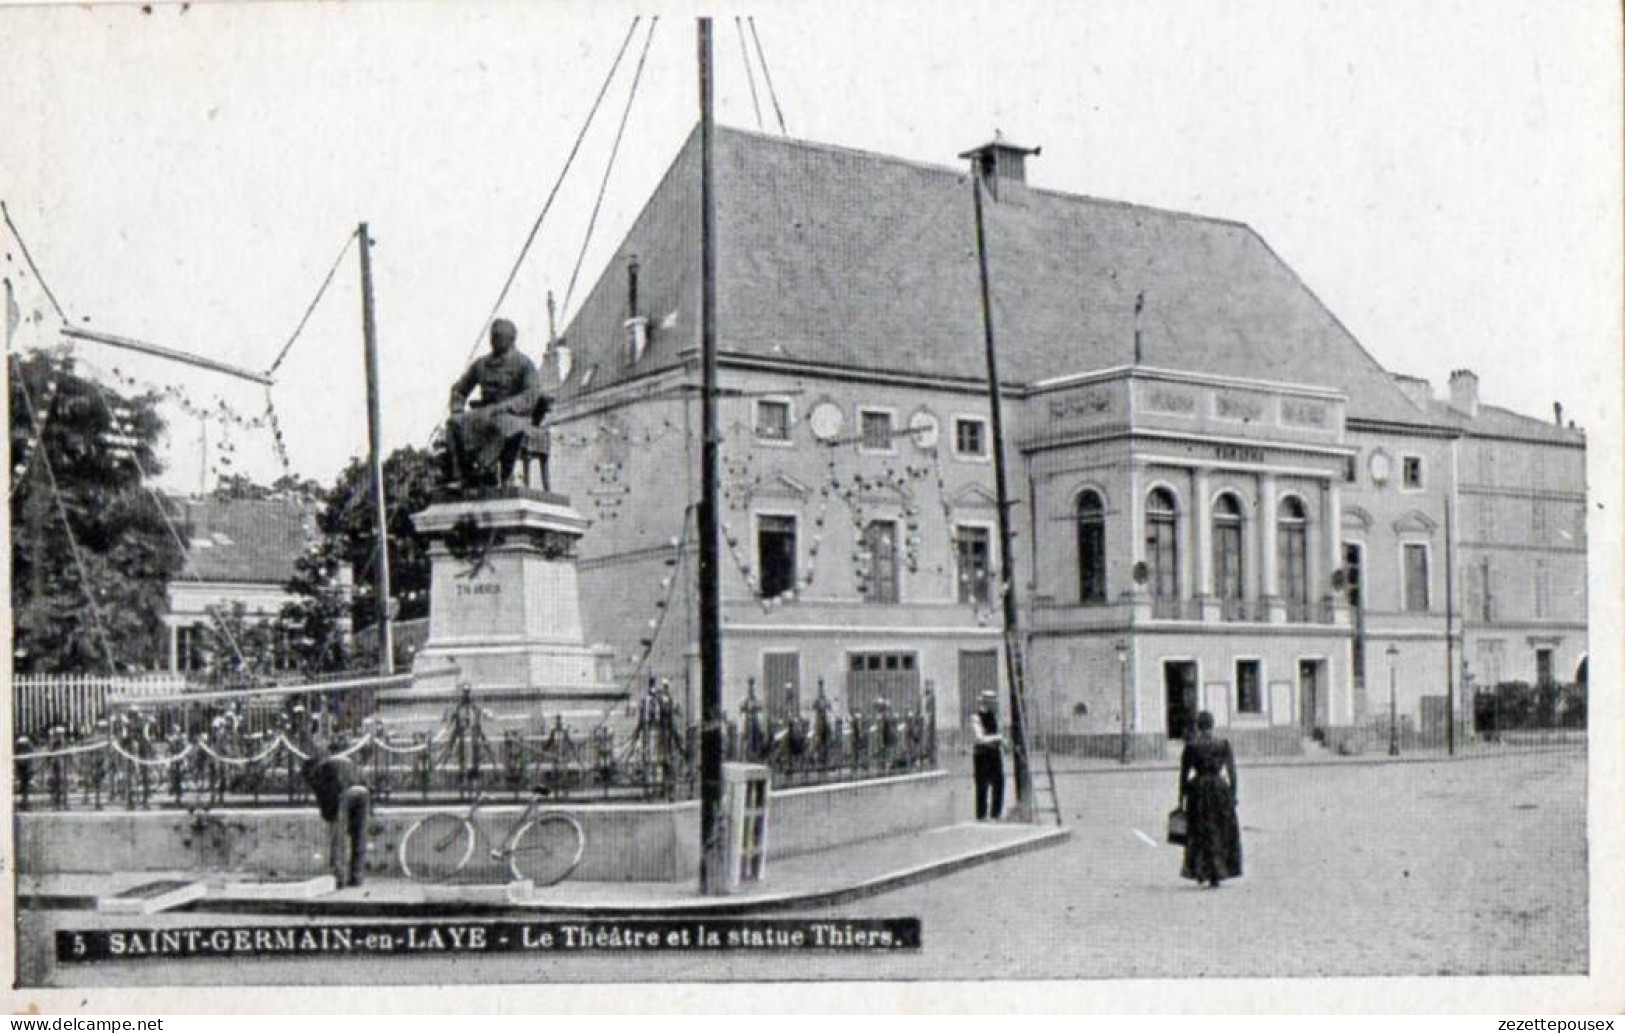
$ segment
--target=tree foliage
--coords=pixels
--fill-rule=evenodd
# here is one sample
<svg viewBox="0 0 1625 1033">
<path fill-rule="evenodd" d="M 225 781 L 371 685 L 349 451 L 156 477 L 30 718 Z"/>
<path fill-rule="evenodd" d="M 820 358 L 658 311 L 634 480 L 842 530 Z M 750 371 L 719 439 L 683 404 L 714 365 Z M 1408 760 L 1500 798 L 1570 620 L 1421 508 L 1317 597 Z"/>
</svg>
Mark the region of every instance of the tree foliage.
<svg viewBox="0 0 1625 1033">
<path fill-rule="evenodd" d="M 324 494 L 321 485 L 313 479 L 299 477 L 289 474 L 278 478 L 269 486 L 260 484 L 245 474 L 233 473 L 221 477 L 208 497 L 216 501 L 261 500 L 285 496 L 316 498 Z"/>
<path fill-rule="evenodd" d="M 184 549 L 158 507 L 165 504 L 142 485 L 142 469 L 151 477 L 162 471 L 155 449 L 164 427 L 154 393 L 126 397 L 77 373 L 68 351 L 39 352 L 12 356 L 7 371 L 10 400 L 12 555 L 13 661 L 19 673 L 128 671 L 149 667 L 158 656 L 168 580 L 182 568 Z"/>
<path fill-rule="evenodd" d="M 358 457 L 350 462 L 331 489 L 325 491 L 317 522 L 321 538 L 297 561 L 298 572 L 287 588 L 297 599 L 284 607 L 279 619 L 287 632 L 298 666 L 309 674 L 374 664 L 375 657 L 354 655 L 348 644 L 349 630 L 370 627 L 377 621 L 378 605 L 373 586 L 376 545 L 376 523 L 368 463 Z M 409 620 L 427 616 L 430 573 L 427 543 L 416 531 L 409 517 L 427 506 L 439 471 L 432 452 L 407 446 L 386 456 L 383 467 L 388 514 L 389 560 L 396 619 Z M 347 571 L 352 593 L 340 571 Z"/>
</svg>

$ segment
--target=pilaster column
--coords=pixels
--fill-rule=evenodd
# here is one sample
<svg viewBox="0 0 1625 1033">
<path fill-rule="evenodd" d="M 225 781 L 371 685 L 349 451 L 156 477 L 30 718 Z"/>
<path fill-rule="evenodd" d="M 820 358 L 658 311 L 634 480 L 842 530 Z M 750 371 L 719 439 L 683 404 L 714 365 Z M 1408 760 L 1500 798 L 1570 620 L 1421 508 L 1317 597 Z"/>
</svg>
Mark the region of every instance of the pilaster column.
<svg viewBox="0 0 1625 1033">
<path fill-rule="evenodd" d="M 1268 472 L 1260 473 L 1259 486 L 1260 495 L 1258 508 L 1261 578 L 1260 589 L 1267 611 L 1267 620 L 1272 623 L 1285 622 L 1285 610 L 1279 596 L 1277 523 L 1278 519 L 1278 488 L 1276 475 Z"/>
<path fill-rule="evenodd" d="M 1199 568 L 1193 560 L 1193 554 L 1196 550 L 1196 525 L 1200 523 L 1193 499 L 1195 491 L 1192 481 L 1187 479 L 1182 487 L 1186 497 L 1181 500 L 1180 511 L 1176 518 L 1176 539 L 1178 543 L 1178 558 L 1179 598 L 1188 599 L 1200 595 L 1197 581 Z"/>
<path fill-rule="evenodd" d="M 1319 593 L 1328 599 L 1330 612 L 1327 616 L 1331 623 L 1342 625 L 1348 623 L 1347 598 L 1343 593 L 1334 589 L 1330 583 L 1331 574 L 1343 566 L 1341 534 L 1341 486 L 1335 476 L 1327 480 L 1324 495 L 1324 519 L 1322 525 L 1321 552 L 1325 566 L 1321 575 Z"/>
<path fill-rule="evenodd" d="M 1325 518 L 1323 528 L 1323 543 L 1327 574 L 1342 567 L 1341 522 L 1341 485 L 1334 479 L 1327 482 L 1325 494 Z"/>
<path fill-rule="evenodd" d="M 1129 466 L 1128 487 L 1128 504 L 1120 508 L 1129 518 L 1128 534 L 1130 546 L 1129 551 L 1131 565 L 1146 560 L 1145 495 L 1146 488 L 1143 468 L 1136 463 Z M 1124 593 L 1143 594 L 1143 589 L 1134 583 L 1131 569 L 1125 572 L 1119 583 L 1125 586 Z"/>
<path fill-rule="evenodd" d="M 1208 469 L 1199 467 L 1194 471 L 1191 510 L 1194 521 L 1194 567 L 1196 574 L 1192 594 L 1200 605 L 1200 618 L 1204 621 L 1218 621 L 1221 616 L 1215 593 L 1212 530 L 1211 474 Z"/>
<path fill-rule="evenodd" d="M 172 673 L 179 672 L 178 626 L 172 623 L 166 624 L 168 635 L 168 670 Z"/>
<path fill-rule="evenodd" d="M 1214 578 L 1212 548 L 1211 476 L 1206 468 L 1199 468 L 1194 471 L 1191 511 L 1194 515 L 1194 541 L 1196 578 L 1194 584 L 1194 594 L 1199 597 L 1208 597 L 1214 595 Z"/>
</svg>

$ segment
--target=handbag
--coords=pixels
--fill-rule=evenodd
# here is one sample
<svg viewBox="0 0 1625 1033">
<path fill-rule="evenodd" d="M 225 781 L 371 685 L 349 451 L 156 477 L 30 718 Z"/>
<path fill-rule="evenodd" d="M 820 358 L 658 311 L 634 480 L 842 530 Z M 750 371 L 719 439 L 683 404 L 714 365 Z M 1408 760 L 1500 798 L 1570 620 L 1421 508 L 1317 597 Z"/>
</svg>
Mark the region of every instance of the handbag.
<svg viewBox="0 0 1625 1033">
<path fill-rule="evenodd" d="M 1184 845 L 1187 840 L 1187 817 L 1185 811 L 1181 808 L 1176 808 L 1168 813 L 1166 839 L 1169 844 L 1178 845 Z"/>
</svg>

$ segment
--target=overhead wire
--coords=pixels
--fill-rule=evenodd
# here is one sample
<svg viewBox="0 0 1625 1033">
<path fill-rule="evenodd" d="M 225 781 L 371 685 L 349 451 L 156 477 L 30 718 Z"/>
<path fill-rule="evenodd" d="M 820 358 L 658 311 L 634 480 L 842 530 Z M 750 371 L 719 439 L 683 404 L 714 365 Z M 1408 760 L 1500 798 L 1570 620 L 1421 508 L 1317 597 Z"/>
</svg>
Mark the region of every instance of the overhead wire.
<svg viewBox="0 0 1625 1033">
<path fill-rule="evenodd" d="M 747 18 L 753 42 L 754 41 L 763 76 L 782 135 L 789 136 L 781 107 L 768 68 L 753 16 Z"/>
<path fill-rule="evenodd" d="M 54 503 L 64 528 L 70 551 L 79 575 L 79 580 L 111 676 L 117 674 L 115 657 L 90 584 L 89 576 L 50 461 L 43 435 L 43 429 L 28 389 L 25 372 L 16 353 L 12 353 L 10 357 L 16 368 L 17 381 L 23 401 L 33 427 Z"/>
<path fill-rule="evenodd" d="M 753 72 L 745 38 L 742 19 L 736 15 L 734 20 L 750 94 L 756 119 L 757 126 L 759 130 L 764 128 L 761 110 Z"/>
<path fill-rule="evenodd" d="M 67 324 L 69 320 L 47 282 L 40 272 L 21 233 L 16 226 L 3 200 L 0 200 L 0 215 L 16 241 L 23 256 L 58 318 L 63 324 Z"/>
<path fill-rule="evenodd" d="M 567 322 L 571 300 L 585 256 L 593 234 L 629 118 L 637 93 L 659 17 L 654 15 L 650 21 L 648 30 L 606 164 L 605 170 L 589 218 L 582 244 L 569 279 L 560 309 L 561 316 Z"/>
<path fill-rule="evenodd" d="M 305 328 L 311 316 L 325 294 L 359 233 L 359 229 L 351 231 L 346 237 L 344 243 L 317 291 L 305 310 L 296 327 L 265 373 L 268 377 L 276 372 Z"/>
<path fill-rule="evenodd" d="M 25 240 L 0 201 L 0 212 L 36 278 L 65 327 L 71 322 L 30 255 Z M 142 486 L 152 499 L 165 526 L 183 558 L 187 555 L 186 544 L 174 527 L 163 501 L 152 487 L 147 472 L 133 448 L 130 457 L 140 476 Z M 85 576 L 84 568 L 71 527 L 67 525 L 67 516 L 47 454 L 44 463 L 58 508 L 62 516 L 81 577 Z M 85 378 L 104 409 L 110 423 L 116 426 L 118 421 L 111 405 L 105 397 L 105 387 L 93 378 Z M 210 611 L 224 634 L 240 664 L 247 670 L 247 664 L 235 636 L 218 614 Z M 111 672 L 115 674 L 113 658 L 99 614 L 92 599 L 92 613 L 101 632 Z M 33 419 L 34 410 L 25 383 L 21 381 L 19 366 L 19 375 L 25 402 Z M 36 433 L 40 452 L 45 453 L 45 440 Z M 194 570 L 192 579 L 200 580 Z"/>
<path fill-rule="evenodd" d="M 566 176 L 571 168 L 589 129 L 631 42 L 642 16 L 635 16 L 581 128 L 551 189 L 520 250 L 488 315 L 482 322 L 467 360 L 471 361 L 481 345 L 488 325 L 496 316 L 511 289 L 523 262 L 533 244 Z"/>
<path fill-rule="evenodd" d="M 141 485 L 151 499 L 165 527 L 183 558 L 183 570 L 190 566 L 184 562 L 189 550 L 170 518 L 165 502 L 152 485 L 149 475 L 135 450 L 131 448 L 129 455 L 138 472 Z M 249 665 L 237 639 L 230 627 L 214 607 L 205 607 L 206 611 L 218 626 L 226 639 L 236 659 L 244 672 L 249 672 Z M 88 379 L 110 422 L 117 422 L 111 403 L 107 400 L 104 386 L 94 379 Z M 194 568 L 191 572 L 194 581 L 202 582 Z"/>
</svg>

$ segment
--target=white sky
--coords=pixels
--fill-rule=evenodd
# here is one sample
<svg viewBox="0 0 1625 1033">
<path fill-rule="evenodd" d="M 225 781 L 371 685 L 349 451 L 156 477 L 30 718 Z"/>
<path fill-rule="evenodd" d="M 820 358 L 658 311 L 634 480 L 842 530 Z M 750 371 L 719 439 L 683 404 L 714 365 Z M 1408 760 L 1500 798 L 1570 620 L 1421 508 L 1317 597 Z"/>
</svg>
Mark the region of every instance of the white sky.
<svg viewBox="0 0 1625 1033">
<path fill-rule="evenodd" d="M 1620 41 L 1617 8 L 1603 2 L 1104 2 L 1083 3 L 815 4 L 716 7 L 720 120 L 755 126 L 732 15 L 754 13 L 792 135 L 945 164 L 998 129 L 1042 150 L 1028 177 L 1046 187 L 1245 220 L 1254 225 L 1383 364 L 1443 383 L 1452 367 L 1476 368 L 1486 400 L 1548 418 L 1555 398 L 1600 441 L 1620 441 Z M 0 8 L 0 189 L 64 306 L 94 326 L 264 369 L 287 338 L 345 237 L 362 218 L 373 225 L 386 446 L 425 442 L 635 10 L 606 3 L 354 3 L 193 6 Z M 357 274 L 353 252 L 282 372 L 276 394 L 297 471 L 327 480 L 365 444 Z M 693 9 L 666 5 L 581 284 L 577 305 L 696 119 Z M 641 32 L 506 307 L 533 356 L 545 334 L 543 291 L 564 292 L 641 40 Z M 84 357 L 258 413 L 261 389 L 86 345 Z M 197 424 L 172 412 L 169 485 L 195 490 L 200 470 Z M 248 473 L 275 476 L 268 435 L 238 442 Z M 45 302 L 23 283 L 24 312 Z M 55 339 L 24 331 L 19 347 Z"/>
</svg>

